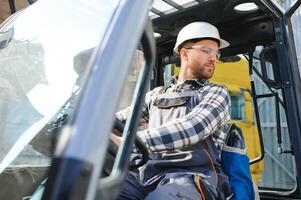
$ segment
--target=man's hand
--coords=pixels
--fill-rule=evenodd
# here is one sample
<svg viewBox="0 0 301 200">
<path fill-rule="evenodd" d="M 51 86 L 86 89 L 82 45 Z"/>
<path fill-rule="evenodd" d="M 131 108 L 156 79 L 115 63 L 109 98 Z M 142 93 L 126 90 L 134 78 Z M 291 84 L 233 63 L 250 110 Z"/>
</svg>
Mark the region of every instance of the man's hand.
<svg viewBox="0 0 301 200">
<path fill-rule="evenodd" d="M 110 135 L 111 140 L 118 146 L 120 145 L 122 137 L 116 135 L 112 133 Z"/>
</svg>

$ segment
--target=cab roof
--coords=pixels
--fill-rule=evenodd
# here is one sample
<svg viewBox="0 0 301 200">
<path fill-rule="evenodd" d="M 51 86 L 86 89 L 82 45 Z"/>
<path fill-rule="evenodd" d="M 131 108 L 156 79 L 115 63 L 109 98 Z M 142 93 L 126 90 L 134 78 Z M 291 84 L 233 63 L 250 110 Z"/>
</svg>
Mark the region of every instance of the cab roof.
<svg viewBox="0 0 301 200">
<path fill-rule="evenodd" d="M 273 19 L 276 19 L 270 9 L 277 9 L 278 12 L 282 12 L 280 7 L 271 8 L 267 9 L 265 4 L 261 1 L 231 0 L 155 0 L 149 16 L 153 19 L 154 31 L 161 36 L 157 38 L 158 54 L 167 55 L 171 55 L 173 54 L 172 50 L 176 40 L 177 33 L 182 27 L 191 22 L 198 21 L 206 21 L 215 25 L 219 30 L 222 38 L 230 42 L 231 46 L 221 53 L 230 55 L 247 52 L 255 46 L 269 44 L 275 41 L 275 32 L 273 24 Z M 245 11 L 238 10 L 236 6 L 242 5 Z M 251 4 L 243 4 L 245 3 L 253 3 Z M 272 2 L 273 6 L 276 3 Z"/>
</svg>

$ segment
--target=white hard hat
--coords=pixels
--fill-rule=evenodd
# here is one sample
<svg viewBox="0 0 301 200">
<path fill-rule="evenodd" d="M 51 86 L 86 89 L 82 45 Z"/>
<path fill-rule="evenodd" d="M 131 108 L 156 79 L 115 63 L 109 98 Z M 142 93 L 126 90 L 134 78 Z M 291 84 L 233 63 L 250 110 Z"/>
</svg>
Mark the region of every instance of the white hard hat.
<svg viewBox="0 0 301 200">
<path fill-rule="evenodd" d="M 178 34 L 176 43 L 174 49 L 175 53 L 179 53 L 178 48 L 182 43 L 188 40 L 202 38 L 211 38 L 215 39 L 219 41 L 219 49 L 221 49 L 229 46 L 230 44 L 226 41 L 220 38 L 220 36 L 217 28 L 211 24 L 206 22 L 194 22 L 189 24 L 182 28 Z"/>
</svg>

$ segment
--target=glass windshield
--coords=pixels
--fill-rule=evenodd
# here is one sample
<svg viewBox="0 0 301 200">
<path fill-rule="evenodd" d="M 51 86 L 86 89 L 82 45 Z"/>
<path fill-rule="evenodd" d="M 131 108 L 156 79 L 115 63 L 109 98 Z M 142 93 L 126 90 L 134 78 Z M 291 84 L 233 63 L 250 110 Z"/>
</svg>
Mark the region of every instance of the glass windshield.
<svg viewBox="0 0 301 200">
<path fill-rule="evenodd" d="M 300 19 L 301 15 L 301 6 L 299 6 L 297 10 L 293 14 L 291 19 L 292 23 L 293 34 L 294 38 L 296 51 L 298 64 L 299 68 L 299 74 L 301 78 L 301 37 L 299 33 L 300 33 L 301 29 L 301 23 Z"/>
<path fill-rule="evenodd" d="M 6 178 L 4 174 L 12 168 L 19 167 L 45 166 L 51 164 L 47 144 L 43 142 L 45 138 L 50 138 L 52 131 L 63 124 L 70 111 L 80 89 L 82 78 L 93 50 L 101 41 L 107 26 L 118 3 L 118 0 L 89 0 L 40 0 L 12 17 L 1 26 L 0 33 L 0 174 L 0 183 Z"/>
</svg>

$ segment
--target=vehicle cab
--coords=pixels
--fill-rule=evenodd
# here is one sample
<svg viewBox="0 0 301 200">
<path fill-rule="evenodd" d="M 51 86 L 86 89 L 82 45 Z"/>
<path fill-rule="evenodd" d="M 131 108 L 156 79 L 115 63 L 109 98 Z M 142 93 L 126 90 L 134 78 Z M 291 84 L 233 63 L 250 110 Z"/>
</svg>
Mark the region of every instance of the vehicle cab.
<svg viewBox="0 0 301 200">
<path fill-rule="evenodd" d="M 122 184 L 129 168 L 135 167 L 129 161 L 133 145 L 141 145 L 135 139 L 138 124 L 145 93 L 156 86 L 169 84 L 168 80 L 174 74 L 180 58 L 173 51 L 178 31 L 187 24 L 194 21 L 207 21 L 217 26 L 223 38 L 230 42 L 230 47 L 221 50 L 222 58 L 216 65 L 216 77 L 211 80 L 226 85 L 232 96 L 232 117 L 235 123 L 242 128 L 246 141 L 252 174 L 260 199 L 301 199 L 301 140 L 301 62 L 300 58 L 301 38 L 297 36 L 300 31 L 301 1 L 299 0 L 288 6 L 283 6 L 272 0 L 161 0 L 134 0 L 75 1 L 67 0 L 38 0 L 27 8 L 14 14 L 0 26 L 0 112 L 1 120 L 0 133 L 1 139 L 0 148 L 0 195 L 0 199 L 117 199 Z M 129 107 L 128 118 L 121 128 L 116 124 L 115 113 L 125 107 Z M 116 129 L 122 137 L 122 141 L 118 149 L 111 146 L 110 133 Z M 141 150 L 145 153 L 142 143 Z M 147 156 L 142 158 L 143 163 Z"/>
</svg>

